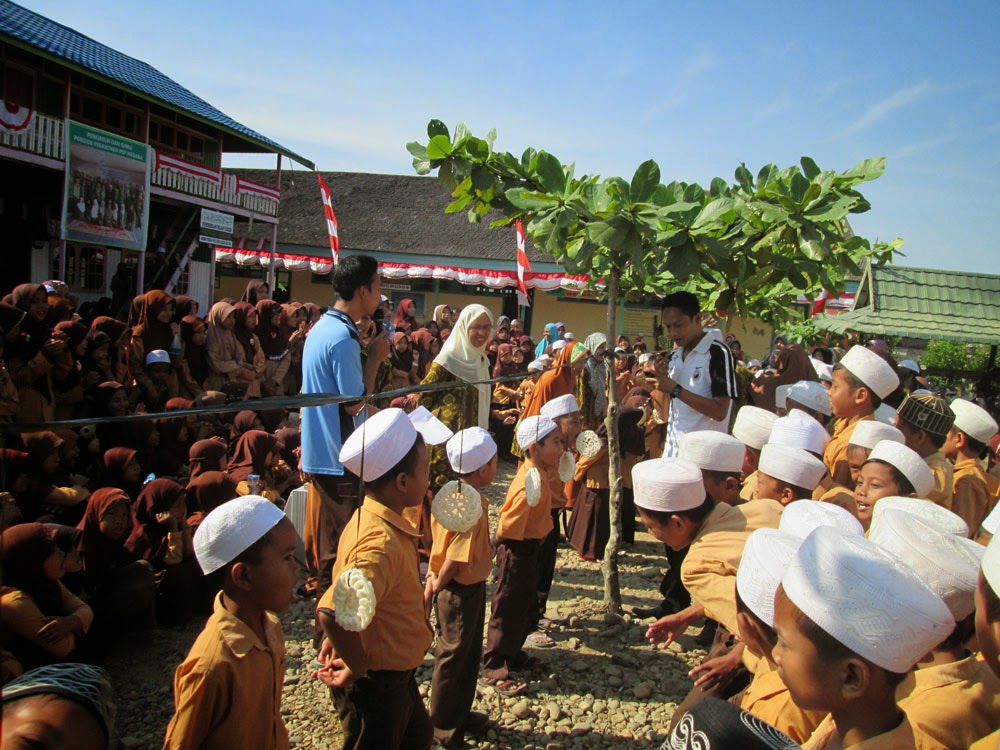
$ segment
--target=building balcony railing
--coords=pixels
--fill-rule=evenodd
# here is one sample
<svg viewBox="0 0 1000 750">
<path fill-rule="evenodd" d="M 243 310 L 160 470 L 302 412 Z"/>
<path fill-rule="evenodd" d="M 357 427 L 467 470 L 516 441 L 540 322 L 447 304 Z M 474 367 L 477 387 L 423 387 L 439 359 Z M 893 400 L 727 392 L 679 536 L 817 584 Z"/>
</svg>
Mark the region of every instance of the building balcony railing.
<svg viewBox="0 0 1000 750">
<path fill-rule="evenodd" d="M 220 181 L 188 174 L 165 167 L 158 168 L 154 166 L 151 176 L 151 185 L 183 194 L 269 216 L 277 216 L 279 199 L 270 195 L 262 194 L 253 183 L 240 182 L 235 175 L 222 173 Z M 58 161 L 65 161 L 65 120 L 35 112 L 25 128 L 15 131 L 0 126 L 0 146 Z"/>
</svg>

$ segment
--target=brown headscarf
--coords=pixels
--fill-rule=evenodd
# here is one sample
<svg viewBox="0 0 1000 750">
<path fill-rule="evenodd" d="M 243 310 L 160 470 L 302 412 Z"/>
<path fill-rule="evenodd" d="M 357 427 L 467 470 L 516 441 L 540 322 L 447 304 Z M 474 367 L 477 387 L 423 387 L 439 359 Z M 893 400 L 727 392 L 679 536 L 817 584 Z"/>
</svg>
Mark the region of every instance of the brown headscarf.
<svg viewBox="0 0 1000 750">
<path fill-rule="evenodd" d="M 287 352 L 289 345 L 288 341 L 289 335 L 280 318 L 277 325 L 272 324 L 272 319 L 276 313 L 283 317 L 282 305 L 272 300 L 260 300 L 256 306 L 258 320 L 256 332 L 259 343 L 266 357 L 271 358 L 279 358 Z"/>
<path fill-rule="evenodd" d="M 144 350 L 147 354 L 154 350 L 169 350 L 173 337 L 169 323 L 163 323 L 156 318 L 163 310 L 173 305 L 173 298 L 163 290 L 154 290 L 144 293 L 142 305 L 139 312 L 138 321 L 133 330 L 133 336 L 141 338 Z"/>
<path fill-rule="evenodd" d="M 180 324 L 184 358 L 190 373 L 195 382 L 202 385 L 210 372 L 207 356 L 206 343 L 198 344 L 193 340 L 196 334 L 208 326 L 204 321 L 192 315 L 188 315 L 181 319 Z"/>
<path fill-rule="evenodd" d="M 208 513 L 217 507 L 237 497 L 236 488 L 237 482 L 225 472 L 219 471 L 206 471 L 187 483 L 187 504 L 189 513 L 197 512 Z"/>
<path fill-rule="evenodd" d="M 206 348 L 218 361 L 232 361 L 241 362 L 245 361 L 242 347 L 233 330 L 228 330 L 222 327 L 222 322 L 231 315 L 235 315 L 235 307 L 225 302 L 218 302 L 211 309 L 208 316 L 208 328 L 206 342 Z"/>
<path fill-rule="evenodd" d="M 190 448 L 188 456 L 190 469 L 189 479 L 193 479 L 205 472 L 217 470 L 227 453 L 227 443 L 220 438 L 209 438 L 195 442 Z"/>
<path fill-rule="evenodd" d="M 228 472 L 231 478 L 238 482 L 244 480 L 246 476 L 252 473 L 264 475 L 268 468 L 266 463 L 267 453 L 277 452 L 277 439 L 272 435 L 261 430 L 250 430 L 242 435 L 237 442 L 234 453 L 229 463 Z"/>
<path fill-rule="evenodd" d="M 137 451 L 131 448 L 119 446 L 106 450 L 103 457 L 105 469 L 104 483 L 118 489 L 125 490 L 123 474 L 126 466 L 138 455 Z"/>
<path fill-rule="evenodd" d="M 252 306 L 256 306 L 261 300 L 267 299 L 267 295 L 261 293 L 263 288 L 267 286 L 267 282 L 260 279 L 253 279 L 248 282 L 240 301 L 248 303 Z"/>
<path fill-rule="evenodd" d="M 61 591 L 58 582 L 45 577 L 42 564 L 57 550 L 52 530 L 40 523 L 27 523 L 13 526 L 5 530 L 0 537 L 0 557 L 3 563 L 3 578 L 4 586 L 0 591 L 16 589 L 30 596 L 44 615 L 52 616 L 62 614 Z"/>
<path fill-rule="evenodd" d="M 236 324 L 233 332 L 243 351 L 244 357 L 247 362 L 253 362 L 257 346 L 255 333 L 251 329 L 247 328 L 246 323 L 249 316 L 256 313 L 256 308 L 248 302 L 236 302 L 234 306 L 236 317 Z"/>
<path fill-rule="evenodd" d="M 108 570 L 115 566 L 121 556 L 125 541 L 129 534 L 128 530 L 118 539 L 109 539 L 100 530 L 100 520 L 115 503 L 124 503 L 129 509 L 129 516 L 132 516 L 131 501 L 126 491 L 116 487 L 103 487 L 95 491 L 88 499 L 84 515 L 77 528 L 81 529 L 83 533 L 82 546 L 85 576 L 89 586 L 93 588 L 105 582 L 105 575 Z"/>
<path fill-rule="evenodd" d="M 262 426 L 256 426 L 259 420 L 257 413 L 249 410 L 245 410 L 237 413 L 233 421 L 230 439 L 232 443 L 236 441 L 247 431 L 256 429 L 260 430 Z"/>
<path fill-rule="evenodd" d="M 183 486 L 170 479 L 159 478 L 151 481 L 144 485 L 136 501 L 132 532 L 125 543 L 126 550 L 136 559 L 145 559 L 155 563 L 161 560 L 168 550 L 168 527 L 156 520 L 157 514 L 168 512 L 178 500 L 184 497 L 186 491 Z"/>
<path fill-rule="evenodd" d="M 751 385 L 752 398 L 755 405 L 772 412 L 776 412 L 775 393 L 779 385 L 790 385 L 802 380 L 815 381 L 819 379 L 808 355 L 802 347 L 797 345 L 787 345 L 777 353 L 775 365 L 776 373 L 765 373 L 756 378 Z"/>
</svg>

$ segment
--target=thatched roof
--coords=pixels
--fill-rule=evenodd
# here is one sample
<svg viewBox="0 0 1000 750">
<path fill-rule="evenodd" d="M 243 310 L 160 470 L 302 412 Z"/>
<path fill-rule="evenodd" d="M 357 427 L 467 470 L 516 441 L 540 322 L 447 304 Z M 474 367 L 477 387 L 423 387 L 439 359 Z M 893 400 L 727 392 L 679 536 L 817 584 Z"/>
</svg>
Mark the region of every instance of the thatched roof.
<svg viewBox="0 0 1000 750">
<path fill-rule="evenodd" d="M 391 252 L 451 258 L 515 261 L 516 242 L 513 228 L 489 229 L 488 221 L 472 225 L 464 212 L 445 214 L 444 209 L 450 201 L 450 195 L 431 177 L 341 172 L 322 172 L 331 192 L 334 210 L 338 219 L 341 248 L 361 252 Z M 278 238 L 279 245 L 296 245 L 328 250 L 329 244 L 318 182 L 313 172 L 283 170 L 281 175 Z M 275 185 L 275 170 L 233 169 L 227 170 L 247 179 L 267 185 Z M 554 259 L 538 252 L 528 238 L 527 245 L 529 260 L 552 263 Z M 249 234 L 254 238 L 271 235 L 269 228 L 257 223 Z M 246 236 L 237 225 L 236 236 Z"/>
</svg>

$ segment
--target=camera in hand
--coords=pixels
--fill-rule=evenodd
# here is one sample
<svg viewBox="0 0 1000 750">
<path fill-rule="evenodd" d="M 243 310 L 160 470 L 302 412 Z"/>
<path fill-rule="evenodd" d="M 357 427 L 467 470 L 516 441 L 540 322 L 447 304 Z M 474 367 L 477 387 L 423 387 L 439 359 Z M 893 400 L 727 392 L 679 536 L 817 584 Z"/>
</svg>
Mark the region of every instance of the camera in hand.
<svg viewBox="0 0 1000 750">
<path fill-rule="evenodd" d="M 384 327 L 384 310 L 380 307 L 374 311 L 372 318 L 375 327 L 374 334 L 376 336 L 380 334 Z"/>
</svg>

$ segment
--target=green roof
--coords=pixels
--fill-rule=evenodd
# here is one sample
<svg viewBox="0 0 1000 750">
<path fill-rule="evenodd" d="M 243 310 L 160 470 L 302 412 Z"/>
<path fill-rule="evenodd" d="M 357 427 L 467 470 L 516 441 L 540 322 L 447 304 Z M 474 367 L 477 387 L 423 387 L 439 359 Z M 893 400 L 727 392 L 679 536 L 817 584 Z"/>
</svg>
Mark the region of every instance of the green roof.
<svg viewBox="0 0 1000 750">
<path fill-rule="evenodd" d="M 995 275 L 893 266 L 869 266 L 862 279 L 853 311 L 833 316 L 819 316 L 816 323 L 820 328 L 839 333 L 850 331 L 933 340 L 946 340 L 967 343 L 1000 344 L 1000 275 Z"/>
<path fill-rule="evenodd" d="M 7 36 L 11 40 L 37 53 L 109 81 L 159 103 L 221 128 L 262 149 L 286 156 L 311 169 L 315 166 L 310 161 L 233 119 L 153 67 L 92 39 L 77 31 L 7 0 L 0 0 L 0 37 Z"/>
</svg>

